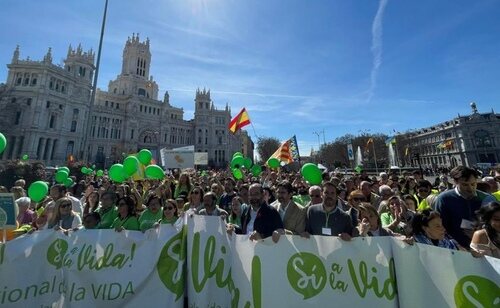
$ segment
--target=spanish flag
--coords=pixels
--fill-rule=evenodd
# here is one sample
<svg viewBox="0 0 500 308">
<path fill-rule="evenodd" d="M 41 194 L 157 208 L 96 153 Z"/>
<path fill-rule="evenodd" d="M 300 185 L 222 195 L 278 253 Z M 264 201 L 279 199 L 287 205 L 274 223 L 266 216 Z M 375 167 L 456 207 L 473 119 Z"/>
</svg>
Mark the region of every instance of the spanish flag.
<svg viewBox="0 0 500 308">
<path fill-rule="evenodd" d="M 234 133 L 243 127 L 251 123 L 250 120 L 249 116 L 245 108 L 243 108 L 230 122 L 228 127 L 230 131 L 234 134 Z"/>
</svg>

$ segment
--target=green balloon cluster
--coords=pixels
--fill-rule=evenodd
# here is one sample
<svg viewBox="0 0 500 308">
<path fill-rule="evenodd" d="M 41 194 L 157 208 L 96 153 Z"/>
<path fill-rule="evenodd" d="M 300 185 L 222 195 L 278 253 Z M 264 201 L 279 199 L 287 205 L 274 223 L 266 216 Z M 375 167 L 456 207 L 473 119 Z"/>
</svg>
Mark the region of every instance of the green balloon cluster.
<svg viewBox="0 0 500 308">
<path fill-rule="evenodd" d="M 7 141 L 5 137 L 1 132 L 0 134 L 0 153 L 2 153 L 5 149 L 7 145 Z"/>
<path fill-rule="evenodd" d="M 145 172 L 146 178 L 155 179 L 159 180 L 163 179 L 165 175 L 163 170 L 160 166 L 156 165 L 150 165 L 146 167 Z"/>
<path fill-rule="evenodd" d="M 305 180 L 309 182 L 312 185 L 317 185 L 321 184 L 322 180 L 322 173 L 318 166 L 312 163 L 307 163 L 303 165 L 301 169 L 301 173 Z"/>
<path fill-rule="evenodd" d="M 276 158 L 269 158 L 267 162 L 267 165 L 271 168 L 279 168 L 280 164 L 280 161 Z"/>
<path fill-rule="evenodd" d="M 39 202 L 44 199 L 46 195 L 47 195 L 49 190 L 48 185 L 46 182 L 40 181 L 36 181 L 31 184 L 28 189 L 28 195 L 31 199 L 32 200 L 36 202 Z"/>
<path fill-rule="evenodd" d="M 243 170 L 242 172 L 241 168 L 244 168 L 250 171 L 254 176 L 259 176 L 262 171 L 261 167 L 257 165 L 252 165 L 252 161 L 249 157 L 244 157 L 242 153 L 241 152 L 237 152 L 233 154 L 233 157 L 230 163 L 230 167 L 234 178 L 238 180 L 239 180 L 243 179 L 244 175 Z"/>
</svg>

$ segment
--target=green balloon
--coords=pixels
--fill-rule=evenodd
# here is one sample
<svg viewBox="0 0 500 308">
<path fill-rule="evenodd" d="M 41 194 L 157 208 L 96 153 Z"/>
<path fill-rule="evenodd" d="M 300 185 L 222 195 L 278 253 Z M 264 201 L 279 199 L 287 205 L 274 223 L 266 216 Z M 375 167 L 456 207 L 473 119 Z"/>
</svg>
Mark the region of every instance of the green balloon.
<svg viewBox="0 0 500 308">
<path fill-rule="evenodd" d="M 120 183 L 126 180 L 127 176 L 126 175 L 122 164 L 115 164 L 111 166 L 109 170 L 109 175 L 112 180 L 116 182 Z"/>
<path fill-rule="evenodd" d="M 230 165 L 232 169 L 237 169 L 243 166 L 244 164 L 244 158 L 242 156 L 238 156 L 233 158 Z"/>
<path fill-rule="evenodd" d="M 155 179 L 159 179 L 159 180 L 163 179 L 165 175 L 163 170 L 160 166 L 156 165 L 148 165 L 145 170 L 145 174 L 147 178 Z"/>
<path fill-rule="evenodd" d="M 243 154 L 240 152 L 236 152 L 234 153 L 232 158 L 234 158 L 239 156 L 243 157 Z"/>
<path fill-rule="evenodd" d="M 142 149 L 138 154 L 138 160 L 144 165 L 148 165 L 150 162 L 152 158 L 152 154 L 149 150 L 145 149 Z"/>
<path fill-rule="evenodd" d="M 96 165 L 94 165 L 96 164 L 92 165 L 91 169 L 94 170 L 96 169 Z"/>
<path fill-rule="evenodd" d="M 67 187 L 71 187 L 74 183 L 73 179 L 68 177 L 69 178 L 66 178 L 63 182 L 63 184 Z"/>
<path fill-rule="evenodd" d="M 252 166 L 252 160 L 249 158 L 244 158 L 244 160 L 243 164 L 246 169 L 250 169 Z"/>
<path fill-rule="evenodd" d="M 253 165 L 251 168 L 252 175 L 258 177 L 262 172 L 262 167 L 259 165 Z"/>
<path fill-rule="evenodd" d="M 63 170 L 67 172 L 69 176 L 70 172 L 70 169 L 68 167 L 64 166 L 63 167 L 59 167 L 57 171 Z"/>
<path fill-rule="evenodd" d="M 322 173 L 320 169 L 315 164 L 311 163 L 307 163 L 301 167 L 301 173 L 305 180 L 309 182 L 312 185 L 317 185 L 321 184 L 322 180 Z"/>
<path fill-rule="evenodd" d="M 55 175 L 55 179 L 57 183 L 62 183 L 67 179 L 69 175 L 67 171 L 66 173 L 66 170 L 59 170 Z"/>
<path fill-rule="evenodd" d="M 276 158 L 270 158 L 269 160 L 268 158 L 267 165 L 271 168 L 279 168 L 280 164 L 280 161 Z"/>
<path fill-rule="evenodd" d="M 36 202 L 40 202 L 48 193 L 49 188 L 48 187 L 47 183 L 42 181 L 36 181 L 31 184 L 28 189 L 28 195 L 32 200 Z"/>
<path fill-rule="evenodd" d="M 25 153 L 22 157 L 22 160 L 28 160 L 29 158 L 30 157 L 26 154 Z"/>
<path fill-rule="evenodd" d="M 5 137 L 1 132 L 0 134 L 0 153 L 2 153 L 5 149 L 7 145 L 7 141 Z"/>
<path fill-rule="evenodd" d="M 82 174 L 88 174 L 89 173 L 89 169 L 88 168 L 84 166 L 84 168 L 83 166 L 80 170 Z"/>
<path fill-rule="evenodd" d="M 240 180 L 243 178 L 243 174 L 241 170 L 239 169 L 235 168 L 231 170 L 233 171 L 232 172 L 235 179 Z"/>
<path fill-rule="evenodd" d="M 125 173 L 129 176 L 130 176 L 137 172 L 137 170 L 139 166 L 139 160 L 134 156 L 128 156 L 124 161 L 123 165 L 124 167 Z"/>
<path fill-rule="evenodd" d="M 98 170 L 96 173 L 97 176 L 100 177 L 104 175 L 104 171 L 102 170 Z"/>
</svg>

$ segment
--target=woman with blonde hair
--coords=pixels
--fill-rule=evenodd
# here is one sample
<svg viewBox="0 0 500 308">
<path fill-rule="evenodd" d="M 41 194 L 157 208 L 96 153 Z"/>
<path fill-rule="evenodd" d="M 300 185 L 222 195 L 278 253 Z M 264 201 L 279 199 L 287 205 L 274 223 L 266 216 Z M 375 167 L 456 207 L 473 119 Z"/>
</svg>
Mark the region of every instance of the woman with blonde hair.
<svg viewBox="0 0 500 308">
<path fill-rule="evenodd" d="M 48 229 L 53 228 L 56 230 L 68 231 L 72 230 L 76 230 L 80 228 L 82 224 L 82 220 L 78 214 L 72 210 L 72 200 L 66 197 L 64 197 L 57 200 L 54 207 L 54 212 L 51 218 L 48 223 Z"/>
</svg>

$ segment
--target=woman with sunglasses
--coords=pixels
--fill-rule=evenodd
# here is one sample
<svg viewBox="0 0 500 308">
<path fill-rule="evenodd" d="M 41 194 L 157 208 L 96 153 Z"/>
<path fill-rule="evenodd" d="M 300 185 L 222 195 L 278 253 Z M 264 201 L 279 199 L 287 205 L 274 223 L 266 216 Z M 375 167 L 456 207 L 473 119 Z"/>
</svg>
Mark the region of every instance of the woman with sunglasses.
<svg viewBox="0 0 500 308">
<path fill-rule="evenodd" d="M 174 225 L 178 218 L 178 214 L 176 205 L 176 201 L 172 199 L 168 199 L 166 202 L 165 206 L 163 206 L 163 215 L 161 220 L 160 221 L 161 224 L 169 224 Z"/>
<path fill-rule="evenodd" d="M 163 216 L 162 210 L 163 204 L 163 199 L 158 195 L 153 193 L 148 196 L 146 203 L 147 209 L 141 214 L 139 218 L 140 230 L 144 232 L 147 230 L 153 228 L 154 224 L 161 220 Z"/>
<path fill-rule="evenodd" d="M 204 192 L 202 188 L 198 186 L 195 186 L 192 190 L 188 196 L 188 202 L 184 204 L 183 211 L 186 212 L 190 210 L 194 212 L 196 214 L 203 208 L 202 199 L 203 194 L 204 196 Z"/>
<path fill-rule="evenodd" d="M 115 231 L 120 232 L 124 230 L 132 230 L 139 231 L 139 222 L 136 215 L 136 207 L 135 203 L 131 198 L 127 196 L 128 197 L 123 197 L 119 198 L 117 203 L 118 207 L 118 217 L 113 221 L 112 227 Z"/>
<path fill-rule="evenodd" d="M 347 199 L 347 203 L 345 204 L 343 209 L 351 218 L 351 219 L 353 226 L 357 226 L 358 224 L 359 210 L 359 205 L 363 202 L 365 201 L 365 197 L 362 192 L 363 191 L 357 190 L 353 190 L 349 195 Z"/>
<path fill-rule="evenodd" d="M 65 232 L 72 230 L 76 230 L 80 228 L 82 224 L 82 220 L 78 214 L 72 210 L 72 200 L 66 197 L 58 199 L 55 203 L 54 212 L 48 224 L 49 229 L 53 228 L 55 230 L 61 230 Z"/>
</svg>

